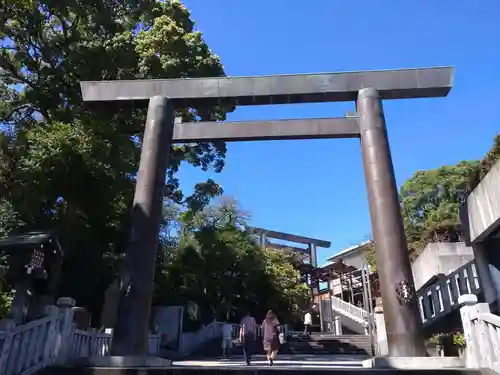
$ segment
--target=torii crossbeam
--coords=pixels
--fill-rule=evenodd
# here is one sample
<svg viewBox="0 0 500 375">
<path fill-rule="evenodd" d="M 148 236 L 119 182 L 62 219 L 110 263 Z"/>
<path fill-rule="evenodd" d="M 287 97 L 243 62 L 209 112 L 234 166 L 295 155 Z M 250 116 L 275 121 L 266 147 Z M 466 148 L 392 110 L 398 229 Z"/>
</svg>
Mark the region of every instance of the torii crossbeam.
<svg viewBox="0 0 500 375">
<path fill-rule="evenodd" d="M 426 356 L 422 333 L 421 321 L 417 308 L 414 287 L 386 127 L 382 106 L 382 99 L 445 97 L 449 92 L 453 81 L 453 68 L 447 67 L 432 68 L 255 77 L 236 77 L 153 80 L 81 82 L 83 101 L 149 102 L 132 213 L 131 231 L 122 283 L 118 317 L 114 332 L 112 354 L 117 355 L 142 355 L 146 353 L 149 320 L 164 183 L 171 144 L 176 142 L 222 140 L 236 141 L 243 140 L 359 137 L 368 196 L 373 236 L 377 254 L 377 267 L 379 271 L 390 356 Z M 327 102 L 356 101 L 357 118 L 284 122 L 271 121 L 266 124 L 190 124 L 174 125 L 174 108 L 225 102 L 240 105 Z"/>
</svg>

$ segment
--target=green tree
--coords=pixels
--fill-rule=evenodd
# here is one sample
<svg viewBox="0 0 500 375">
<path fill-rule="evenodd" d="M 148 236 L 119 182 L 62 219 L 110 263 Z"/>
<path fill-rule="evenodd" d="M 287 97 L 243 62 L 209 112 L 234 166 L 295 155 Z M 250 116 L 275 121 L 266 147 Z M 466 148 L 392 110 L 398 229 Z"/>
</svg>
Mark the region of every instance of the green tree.
<svg viewBox="0 0 500 375">
<path fill-rule="evenodd" d="M 272 283 L 272 288 L 266 298 L 266 304 L 276 312 L 283 323 L 298 323 L 302 321 L 303 313 L 310 303 L 309 287 L 301 280 L 300 273 L 291 261 L 286 253 L 272 249 L 267 249 L 263 254 L 266 261 L 266 272 L 270 275 Z"/>
<path fill-rule="evenodd" d="M 417 172 L 401 187 L 400 192 L 406 233 L 411 252 L 418 251 L 425 246 L 428 241 L 437 241 L 443 236 L 459 237 L 461 232 L 459 214 L 460 206 L 466 197 L 469 178 L 478 166 L 478 161 L 462 161 L 455 166 L 443 166 L 437 169 Z"/>
<path fill-rule="evenodd" d="M 157 273 L 155 304 L 185 304 L 189 301 L 195 302 L 201 307 L 203 320 L 208 321 L 214 318 L 234 320 L 241 316 L 243 311 L 249 309 L 260 319 L 268 308 L 274 309 L 282 320 L 290 322 L 297 316 L 308 301 L 308 287 L 300 281 L 300 276 L 292 264 L 287 261 L 286 254 L 273 250 L 262 250 L 250 233 L 246 231 L 248 214 L 240 208 L 234 200 L 225 198 L 218 204 L 209 206 L 194 215 L 183 213 L 180 219 L 184 220 L 178 250 L 166 249 L 170 262 L 159 263 L 159 269 Z"/>
<path fill-rule="evenodd" d="M 2 131 L 0 142 L 0 194 L 4 207 L 13 212 L 20 225 L 14 225 L 18 229 L 57 229 L 66 252 L 60 293 L 75 297 L 79 305 L 89 307 L 94 317 L 98 317 L 104 291 L 116 275 L 125 245 L 130 206 L 138 162 L 142 128 L 145 121 L 145 108 L 129 105 L 125 107 L 109 105 L 92 107 L 82 104 L 79 82 L 83 80 L 99 80 L 220 76 L 225 75 L 219 58 L 210 51 L 186 9 L 179 1 L 125 1 L 21 0 L 5 0 L 0 15 L 0 124 Z M 180 145 L 173 147 L 166 192 L 170 199 L 198 211 L 214 195 L 221 194 L 221 188 L 212 180 L 196 185 L 194 196 L 184 197 L 174 176 L 183 160 L 203 169 L 213 168 L 217 172 L 222 169 L 226 150 L 223 142 Z M 177 114 L 187 121 L 223 119 L 229 108 L 211 107 L 181 108 Z M 8 214 L 0 218 L 1 225 L 10 220 Z"/>
<path fill-rule="evenodd" d="M 500 133 L 494 137 L 493 145 L 480 162 L 478 167 L 471 176 L 469 182 L 468 188 L 470 192 L 475 188 L 484 177 L 491 169 L 496 162 L 500 159 Z"/>
</svg>

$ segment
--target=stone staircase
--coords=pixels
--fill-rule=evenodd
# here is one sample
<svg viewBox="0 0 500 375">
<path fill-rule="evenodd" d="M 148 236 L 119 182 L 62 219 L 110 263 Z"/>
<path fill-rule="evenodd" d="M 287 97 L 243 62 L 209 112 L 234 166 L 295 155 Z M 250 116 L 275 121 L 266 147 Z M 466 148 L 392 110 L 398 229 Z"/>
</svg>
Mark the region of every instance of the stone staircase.
<svg viewBox="0 0 500 375">
<path fill-rule="evenodd" d="M 280 349 L 280 353 L 293 354 L 334 355 L 340 354 L 344 355 L 347 354 L 372 356 L 372 347 L 369 336 L 363 335 L 336 335 L 325 333 L 313 333 L 309 336 L 290 337 L 287 343 Z"/>
<path fill-rule="evenodd" d="M 310 335 L 301 335 L 288 338 L 287 342 L 280 346 L 279 354 L 302 355 L 359 355 L 368 357 L 372 356 L 372 348 L 369 336 L 361 335 L 342 335 L 338 336 L 328 333 L 313 333 Z M 221 356 L 221 347 L 220 338 L 206 343 L 190 354 L 188 358 L 216 358 Z M 232 352 L 233 356 L 243 355 L 241 344 L 235 340 L 235 345 Z M 262 343 L 256 340 L 254 349 L 256 354 L 263 354 Z"/>
</svg>

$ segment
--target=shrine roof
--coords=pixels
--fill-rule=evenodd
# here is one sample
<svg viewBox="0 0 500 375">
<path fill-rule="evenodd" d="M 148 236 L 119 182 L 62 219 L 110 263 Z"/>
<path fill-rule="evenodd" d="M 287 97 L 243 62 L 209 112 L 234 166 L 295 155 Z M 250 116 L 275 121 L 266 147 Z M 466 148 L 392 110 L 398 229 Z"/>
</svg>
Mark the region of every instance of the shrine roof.
<svg viewBox="0 0 500 375">
<path fill-rule="evenodd" d="M 343 249 L 327 259 L 330 262 L 335 262 L 340 259 L 347 256 L 351 256 L 355 253 L 362 250 L 368 245 L 372 242 L 372 240 L 369 240 L 365 241 L 355 245 L 348 248 Z"/>
<path fill-rule="evenodd" d="M 356 267 L 348 265 L 340 261 L 337 261 L 318 268 L 319 270 L 330 271 L 337 273 L 347 273 L 352 272 L 358 270 Z"/>
<path fill-rule="evenodd" d="M 29 232 L 17 235 L 13 235 L 7 236 L 0 238 L 0 249 L 26 248 L 27 247 L 36 247 L 45 243 L 55 240 L 56 245 L 55 247 L 58 251 L 62 253 L 62 250 L 57 239 L 52 232 L 36 231 L 38 232 Z"/>
</svg>

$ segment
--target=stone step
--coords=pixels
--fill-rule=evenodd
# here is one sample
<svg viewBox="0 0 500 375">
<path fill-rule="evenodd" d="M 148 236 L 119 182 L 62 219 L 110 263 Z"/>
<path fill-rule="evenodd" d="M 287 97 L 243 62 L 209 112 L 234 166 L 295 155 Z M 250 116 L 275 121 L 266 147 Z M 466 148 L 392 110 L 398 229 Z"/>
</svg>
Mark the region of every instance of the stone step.
<svg viewBox="0 0 500 375">
<path fill-rule="evenodd" d="M 279 352 L 283 354 L 316 354 L 320 355 L 327 354 L 360 354 L 371 355 L 372 351 L 369 337 L 360 335 L 343 335 L 339 336 L 331 335 L 323 335 L 321 338 L 318 334 L 313 336 L 297 340 L 292 340 L 280 346 Z M 216 339 L 204 344 L 188 356 L 188 358 L 215 358 L 221 355 L 221 339 Z M 254 345 L 254 352 L 258 354 L 263 353 L 262 342 L 256 341 Z M 232 352 L 235 355 L 241 355 L 243 351 L 240 343 L 236 343 Z"/>
<path fill-rule="evenodd" d="M 141 367 L 113 368 L 73 366 L 58 366 L 48 367 L 38 372 L 37 375 L 146 375 L 219 375 L 223 374 L 228 375 L 240 375 L 244 373 L 256 375 L 268 375 L 275 372 L 284 375 L 290 373 L 296 375 L 305 375 L 315 373 L 323 375 L 438 375 L 481 375 L 480 370 L 466 369 L 434 369 L 430 370 L 412 369 L 396 369 L 392 368 L 384 369 L 360 368 L 329 366 L 323 366 L 302 368 L 299 366 L 276 366 L 271 368 L 262 366 L 174 366 L 166 368 L 149 368 Z"/>
<path fill-rule="evenodd" d="M 343 343 L 341 342 L 356 344 L 362 344 L 369 343 L 372 341 L 368 339 L 364 340 L 359 339 L 355 340 L 350 340 L 342 339 L 338 338 L 340 339 L 333 339 L 313 340 L 289 340 L 286 342 L 301 343 L 337 343 L 335 342 Z"/>
</svg>

